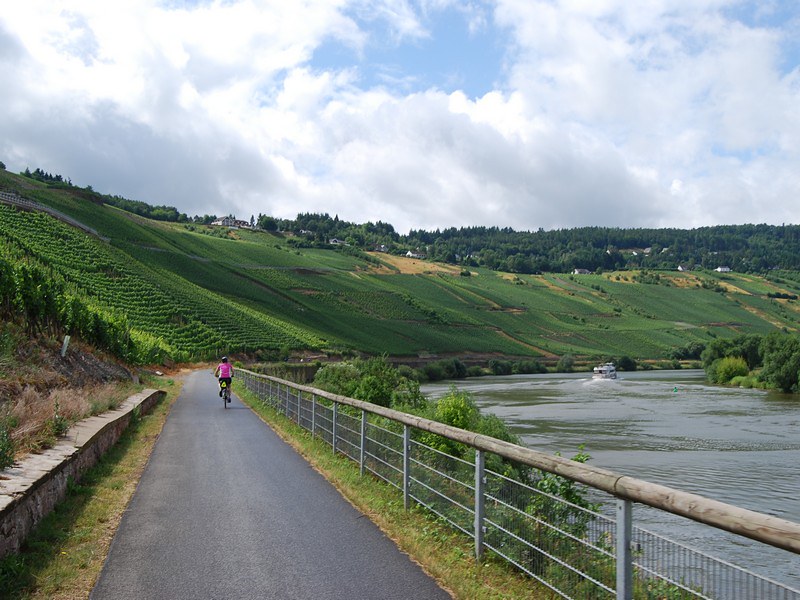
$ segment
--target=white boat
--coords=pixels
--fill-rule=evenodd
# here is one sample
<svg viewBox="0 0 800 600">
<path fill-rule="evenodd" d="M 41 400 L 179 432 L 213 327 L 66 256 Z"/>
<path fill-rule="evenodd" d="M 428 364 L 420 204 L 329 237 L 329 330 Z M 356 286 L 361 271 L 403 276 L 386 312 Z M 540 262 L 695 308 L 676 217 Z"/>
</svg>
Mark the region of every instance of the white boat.
<svg viewBox="0 0 800 600">
<path fill-rule="evenodd" d="M 593 379 L 617 379 L 617 374 L 616 369 L 614 364 L 609 362 L 594 367 L 593 372 Z"/>
</svg>

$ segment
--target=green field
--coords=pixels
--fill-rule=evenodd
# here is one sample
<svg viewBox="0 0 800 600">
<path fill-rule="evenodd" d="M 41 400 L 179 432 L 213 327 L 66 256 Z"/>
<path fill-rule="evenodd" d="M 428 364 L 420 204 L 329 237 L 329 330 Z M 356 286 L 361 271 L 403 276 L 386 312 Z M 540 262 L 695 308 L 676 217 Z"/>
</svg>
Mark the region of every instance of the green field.
<svg viewBox="0 0 800 600">
<path fill-rule="evenodd" d="M 134 333 L 156 337 L 167 354 L 177 359 L 212 358 L 222 353 L 249 354 L 284 352 L 340 353 L 351 352 L 405 356 L 478 353 L 553 360 L 566 353 L 590 360 L 608 355 L 658 360 L 690 342 L 783 329 L 796 332 L 800 319 L 797 301 L 790 297 L 800 291 L 800 274 L 774 271 L 766 277 L 733 273 L 661 273 L 657 283 L 634 283 L 633 273 L 582 275 L 553 274 L 516 276 L 475 268 L 468 278 L 457 269 L 411 269 L 413 261 L 376 255 L 371 257 L 334 250 L 294 248 L 284 235 L 250 231 L 214 231 L 208 226 L 153 222 L 5 172 L 0 172 L 0 190 L 11 191 L 61 211 L 98 232 L 101 238 L 91 236 L 42 212 L 28 212 L 0 204 L 0 254 L 8 260 L 34 262 L 102 311 L 126 318 Z"/>
</svg>

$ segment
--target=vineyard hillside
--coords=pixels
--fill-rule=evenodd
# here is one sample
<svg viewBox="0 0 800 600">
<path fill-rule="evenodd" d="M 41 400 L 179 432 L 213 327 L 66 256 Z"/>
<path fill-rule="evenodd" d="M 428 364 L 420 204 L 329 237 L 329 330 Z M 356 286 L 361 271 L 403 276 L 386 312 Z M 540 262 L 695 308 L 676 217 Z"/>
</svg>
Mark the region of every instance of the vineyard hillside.
<svg viewBox="0 0 800 600">
<path fill-rule="evenodd" d="M 661 272 L 624 271 L 582 275 L 558 274 L 513 275 L 481 268 L 461 268 L 377 252 L 365 252 L 343 244 L 322 248 L 305 248 L 289 234 L 186 223 L 156 222 L 102 203 L 79 189 L 56 188 L 6 172 L 0 172 L 0 191 L 51 208 L 85 226 L 82 230 L 50 213 L 0 203 L 0 255 L 7 273 L 0 286 L 38 274 L 43 284 L 70 301 L 93 318 L 125 330 L 131 341 L 148 347 L 136 360 L 203 360 L 231 353 L 266 359 L 296 355 L 382 354 L 412 358 L 448 355 L 529 357 L 548 362 L 568 354 L 588 360 L 625 355 L 641 360 L 667 359 L 677 348 L 740 334 L 798 330 L 800 277 L 796 272 L 774 271 L 761 275 L 709 271 Z M 6 304 L 14 300 L 5 288 Z"/>
</svg>

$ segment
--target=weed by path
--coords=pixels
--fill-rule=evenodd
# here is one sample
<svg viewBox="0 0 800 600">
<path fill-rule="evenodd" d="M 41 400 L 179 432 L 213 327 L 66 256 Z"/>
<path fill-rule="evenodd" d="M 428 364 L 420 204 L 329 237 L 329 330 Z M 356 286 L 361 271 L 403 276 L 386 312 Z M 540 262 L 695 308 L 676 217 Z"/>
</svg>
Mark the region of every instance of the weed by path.
<svg viewBox="0 0 800 600">
<path fill-rule="evenodd" d="M 0 561 L 0 598 L 7 600 L 62 600 L 87 597 L 101 571 L 112 539 L 122 515 L 132 496 L 169 411 L 180 390 L 180 382 L 158 380 L 158 386 L 168 392 L 166 398 L 160 401 L 150 414 L 134 419 L 119 441 L 93 468 L 86 472 L 79 483 L 70 482 L 66 499 L 62 502 L 44 519 L 30 536 L 19 553 L 11 555 Z"/>
</svg>

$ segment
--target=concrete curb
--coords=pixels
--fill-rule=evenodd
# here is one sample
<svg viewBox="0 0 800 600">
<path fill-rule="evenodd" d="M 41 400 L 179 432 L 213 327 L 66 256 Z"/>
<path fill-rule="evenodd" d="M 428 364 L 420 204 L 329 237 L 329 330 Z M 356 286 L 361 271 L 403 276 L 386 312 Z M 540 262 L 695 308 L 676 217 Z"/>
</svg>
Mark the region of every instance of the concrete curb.
<svg viewBox="0 0 800 600">
<path fill-rule="evenodd" d="M 59 439 L 55 446 L 39 454 L 29 456 L 10 468 L 0 472 L 0 558 L 19 550 L 24 541 L 33 529 L 59 502 L 65 498 L 69 481 L 79 481 L 84 472 L 95 464 L 103 454 L 115 444 L 128 426 L 135 411 L 148 413 L 158 401 L 165 396 L 167 392 L 149 389 L 129 397 L 117 409 L 84 420 L 71 427 L 65 436 Z"/>
</svg>

